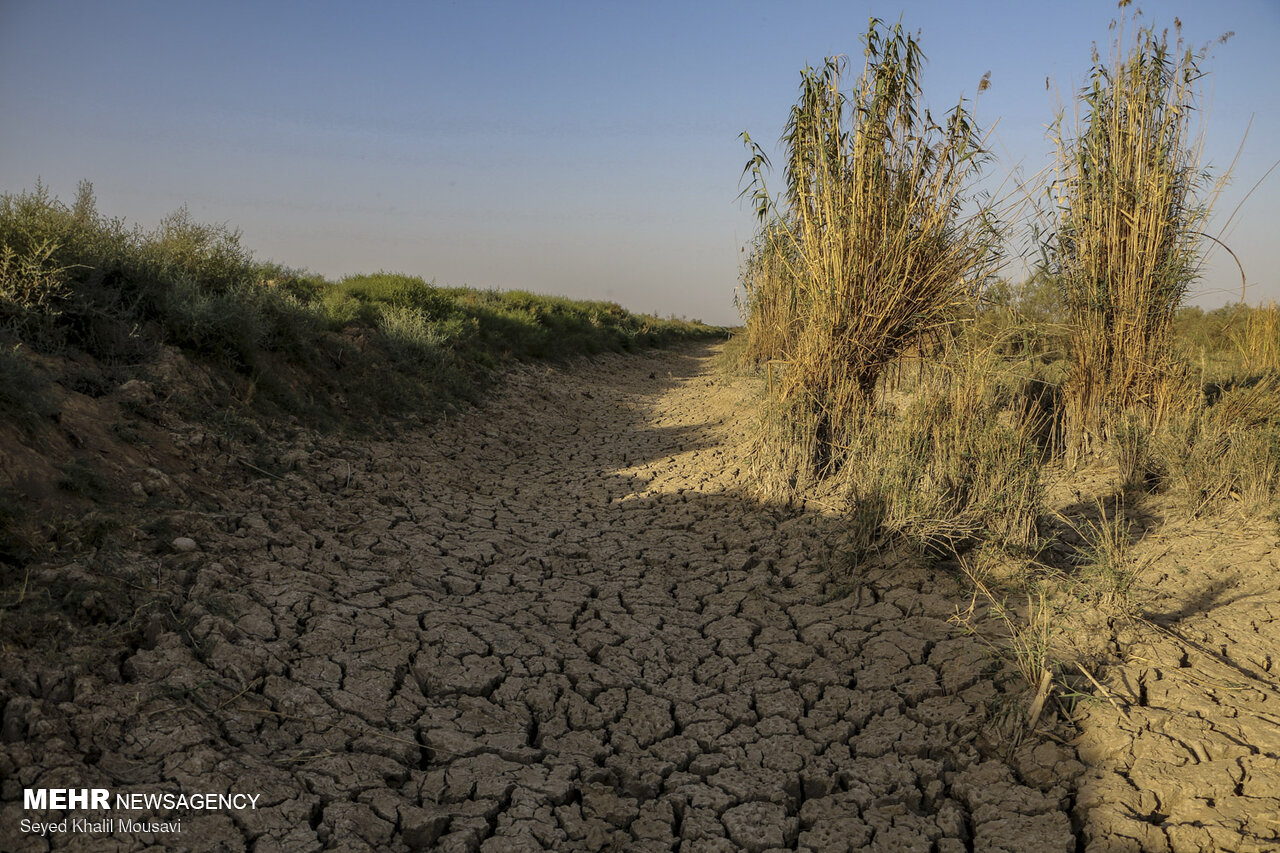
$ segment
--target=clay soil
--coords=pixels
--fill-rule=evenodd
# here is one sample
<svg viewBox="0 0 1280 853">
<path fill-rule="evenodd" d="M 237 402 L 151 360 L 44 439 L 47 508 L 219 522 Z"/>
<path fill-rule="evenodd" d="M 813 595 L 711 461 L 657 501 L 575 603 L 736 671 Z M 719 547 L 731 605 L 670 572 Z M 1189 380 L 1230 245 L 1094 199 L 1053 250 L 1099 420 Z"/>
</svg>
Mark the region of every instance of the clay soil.
<svg viewBox="0 0 1280 853">
<path fill-rule="evenodd" d="M 100 616 L 100 625 L 133 624 L 129 632 L 86 628 L 79 638 L 11 645 L 1 653 L 0 850 L 373 850 L 882 851 L 1280 850 L 1280 700 L 1273 663 L 1280 631 L 1276 537 L 1242 528 L 1166 531 L 1149 622 L 1122 627 L 1093 697 L 1052 703 L 1037 731 L 1020 731 L 1028 687 L 989 647 L 951 622 L 965 589 L 946 569 L 899 565 L 852 581 L 838 564 L 841 518 L 816 507 L 770 506 L 752 497 L 745 456 L 758 393 L 752 380 L 722 376 L 708 347 L 516 370 L 484 407 L 383 440 L 302 435 L 278 443 L 252 466 L 217 455 L 195 426 L 171 431 L 186 460 L 206 454 L 203 482 L 154 475 L 142 490 L 184 489 L 204 496 L 196 511 L 172 511 L 162 533 L 119 556 L 164 606 Z M 181 832 L 22 833 L 23 788 L 258 794 L 257 809 L 149 812 L 145 820 L 181 820 Z M 77 564 L 43 567 L 31 584 L 68 584 L 92 569 Z M 176 536 L 195 540 L 193 552 L 172 546 Z"/>
</svg>

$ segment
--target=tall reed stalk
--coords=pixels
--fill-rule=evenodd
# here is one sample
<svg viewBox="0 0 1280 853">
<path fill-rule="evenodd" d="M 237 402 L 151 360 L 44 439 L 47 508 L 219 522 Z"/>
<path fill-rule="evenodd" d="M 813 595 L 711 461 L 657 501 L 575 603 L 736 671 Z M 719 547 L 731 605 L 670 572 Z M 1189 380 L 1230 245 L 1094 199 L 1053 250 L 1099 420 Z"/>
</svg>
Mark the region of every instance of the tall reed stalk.
<svg viewBox="0 0 1280 853">
<path fill-rule="evenodd" d="M 925 58 L 917 41 L 899 24 L 889 27 L 873 17 L 865 41 L 865 64 L 850 93 L 841 92 L 846 60 L 829 57 L 821 68 L 802 71 L 800 94 L 784 131 L 786 191 L 776 198 L 765 188 L 766 153 L 743 134 L 752 155 L 747 167 L 761 224 L 759 277 L 749 298 L 751 350 L 771 361 L 771 413 L 781 420 L 774 432 L 781 450 L 804 452 L 769 454 L 794 469 L 788 477 L 827 474 L 838 468 L 859 427 L 883 369 L 924 334 L 946 322 L 955 306 L 972 299 L 990 268 L 997 240 L 989 205 L 970 206 L 966 190 L 984 158 L 981 137 L 962 101 L 939 123 L 923 105 L 919 75 Z"/>
<path fill-rule="evenodd" d="M 1123 18 L 1115 27 L 1111 55 L 1104 63 L 1095 50 L 1092 74 L 1077 103 L 1074 127 L 1067 127 L 1061 113 L 1050 131 L 1057 148 L 1056 175 L 1050 190 L 1052 224 L 1044 248 L 1050 274 L 1058 282 L 1071 325 L 1072 371 L 1066 386 L 1067 423 L 1076 449 L 1092 446 L 1126 416 L 1138 412 L 1154 427 L 1163 420 L 1171 398 L 1173 318 L 1200 266 L 1201 231 L 1212 204 L 1204 197 L 1208 178 L 1200 168 L 1204 126 L 1191 126 L 1200 101 L 1197 89 L 1204 52 L 1192 53 L 1178 33 L 1172 46 L 1167 34 L 1141 27 L 1127 43 Z"/>
</svg>

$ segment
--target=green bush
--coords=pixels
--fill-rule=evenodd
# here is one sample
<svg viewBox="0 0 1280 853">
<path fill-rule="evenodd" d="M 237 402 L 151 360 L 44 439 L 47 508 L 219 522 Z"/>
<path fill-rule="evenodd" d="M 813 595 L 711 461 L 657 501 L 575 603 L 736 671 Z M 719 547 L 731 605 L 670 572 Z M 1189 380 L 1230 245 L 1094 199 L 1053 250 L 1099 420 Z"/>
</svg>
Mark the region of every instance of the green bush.
<svg viewBox="0 0 1280 853">
<path fill-rule="evenodd" d="M 0 195 L 0 328 L 16 341 L 45 352 L 78 351 L 112 364 L 144 363 L 160 343 L 176 346 L 216 367 L 249 378 L 244 392 L 287 412 L 316 414 L 316 395 L 336 394 L 370 416 L 431 400 L 438 404 L 475 397 L 493 370 L 508 359 L 566 358 L 578 354 L 625 350 L 722 332 L 704 325 L 634 315 L 611 303 L 581 302 L 517 291 L 507 293 L 438 287 L 419 277 L 386 272 L 347 277 L 334 284 L 306 271 L 255 260 L 233 227 L 197 223 L 183 207 L 149 231 L 98 214 L 91 184 L 83 181 L 71 207 L 57 200 L 39 183 L 32 192 Z M 0 379 L 20 390 L 19 370 L 11 359 L 0 364 Z"/>
</svg>

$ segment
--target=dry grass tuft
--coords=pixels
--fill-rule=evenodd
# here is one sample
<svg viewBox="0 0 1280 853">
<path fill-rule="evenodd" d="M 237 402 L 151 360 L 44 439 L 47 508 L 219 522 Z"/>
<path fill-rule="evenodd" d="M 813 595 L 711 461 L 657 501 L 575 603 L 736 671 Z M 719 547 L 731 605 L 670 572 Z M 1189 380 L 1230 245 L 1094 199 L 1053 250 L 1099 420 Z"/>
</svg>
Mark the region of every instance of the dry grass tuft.
<svg viewBox="0 0 1280 853">
<path fill-rule="evenodd" d="M 1243 323 L 1243 329 L 1234 340 L 1247 369 L 1258 372 L 1280 372 L 1280 307 L 1274 301 L 1248 310 Z"/>
<path fill-rule="evenodd" d="M 963 348 L 927 370 L 917 387 L 894 406 L 869 416 L 847 453 L 848 463 L 840 476 L 850 497 L 851 517 L 858 525 L 876 524 L 881 533 L 901 538 L 926 554 L 940 558 L 955 557 L 979 545 L 1020 554 L 1034 552 L 1040 544 L 1039 522 L 1044 500 L 1040 469 L 1045 453 L 1039 439 L 1042 413 L 1026 401 L 1030 387 L 994 345 L 981 349 Z"/>
<path fill-rule="evenodd" d="M 1181 497 L 1191 515 L 1202 515 L 1234 506 L 1254 515 L 1274 513 L 1280 490 L 1280 376 L 1272 375 L 1222 391 L 1212 400 L 1203 398 L 1177 412 L 1153 438 L 1153 456 L 1161 462 L 1164 481 L 1176 496 Z"/>
</svg>

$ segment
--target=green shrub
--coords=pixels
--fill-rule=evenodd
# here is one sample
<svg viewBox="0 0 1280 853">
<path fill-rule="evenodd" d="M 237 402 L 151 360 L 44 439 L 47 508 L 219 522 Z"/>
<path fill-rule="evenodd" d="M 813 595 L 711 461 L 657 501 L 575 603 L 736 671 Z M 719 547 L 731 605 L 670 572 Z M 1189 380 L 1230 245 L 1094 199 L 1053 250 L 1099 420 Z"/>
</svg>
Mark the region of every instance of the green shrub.
<svg viewBox="0 0 1280 853">
<path fill-rule="evenodd" d="M 183 207 L 150 232 L 98 214 L 90 183 L 82 181 L 75 203 L 68 208 L 38 183 L 35 191 L 0 196 L 0 328 L 29 346 L 45 351 L 78 350 L 110 364 L 144 363 L 160 343 L 175 345 L 217 367 L 248 376 L 245 396 L 263 399 L 290 413 L 317 412 L 316 393 L 363 399 L 374 416 L 383 408 L 474 398 L 492 371 L 507 359 L 560 358 L 609 350 L 617 351 L 718 333 L 707 326 L 634 315 L 611 303 L 581 302 L 523 292 L 498 293 L 438 287 L 418 277 L 386 272 L 347 277 L 335 284 L 301 270 L 255 261 L 235 228 L 197 223 Z M 412 390 L 415 383 L 430 387 L 429 394 Z"/>
<path fill-rule="evenodd" d="M 255 300 L 238 288 L 222 292 L 212 292 L 187 279 L 172 284 L 165 292 L 160 306 L 167 340 L 200 354 L 207 355 L 239 369 L 246 369 L 252 366 L 255 353 L 262 347 L 268 336 L 266 321 Z"/>
<path fill-rule="evenodd" d="M 186 281 L 194 283 L 200 290 L 220 294 L 257 281 L 259 269 L 253 262 L 251 253 L 241 245 L 241 232 L 224 225 L 209 225 L 195 222 L 185 206 L 163 219 L 158 228 L 143 240 L 141 256 L 155 279 L 167 281 Z"/>
</svg>

